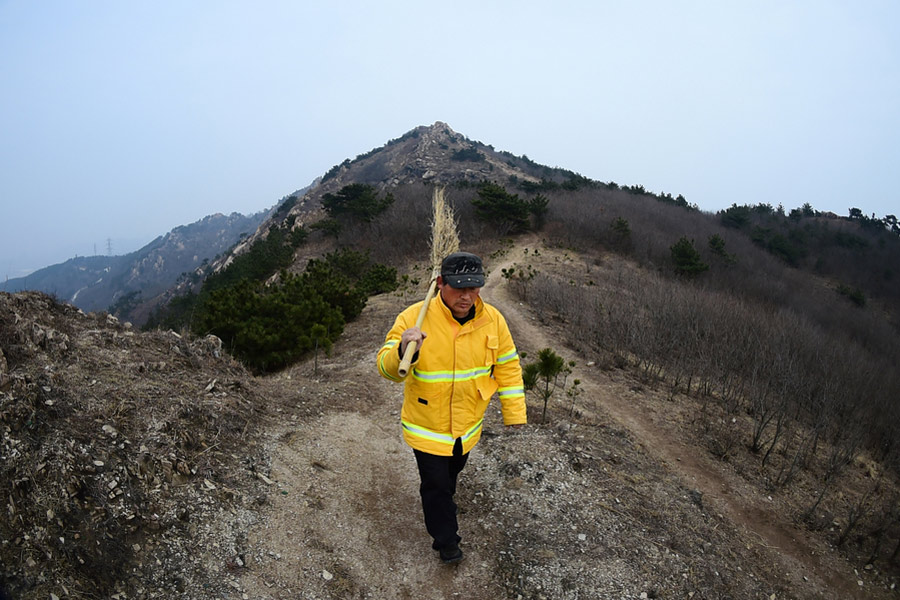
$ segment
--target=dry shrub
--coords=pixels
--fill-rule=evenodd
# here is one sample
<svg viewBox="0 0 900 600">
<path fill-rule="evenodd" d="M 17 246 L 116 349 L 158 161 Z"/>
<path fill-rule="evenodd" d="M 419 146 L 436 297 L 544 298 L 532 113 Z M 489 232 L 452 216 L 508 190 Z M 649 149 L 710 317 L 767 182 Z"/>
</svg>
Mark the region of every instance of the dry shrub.
<svg viewBox="0 0 900 600">
<path fill-rule="evenodd" d="M 899 526 L 888 509 L 875 511 L 873 502 L 889 506 L 886 494 L 898 486 L 887 485 L 862 508 L 862 500 L 835 493 L 848 463 L 865 451 L 896 477 L 900 476 L 900 406 L 900 379 L 890 356 L 881 356 L 853 338 L 823 326 L 809 316 L 766 302 L 756 302 L 705 286 L 644 271 L 615 256 L 606 255 L 584 275 L 593 285 L 577 282 L 571 271 L 542 269 L 529 286 L 527 301 L 543 319 L 567 325 L 571 338 L 600 355 L 601 364 L 631 367 L 638 375 L 670 385 L 673 393 L 690 394 L 697 405 L 695 441 L 717 457 L 758 466 L 744 469 L 745 475 L 772 490 L 794 485 L 796 514 L 818 506 L 820 514 L 848 515 L 857 534 L 857 549 L 883 559 Z M 849 525 L 840 531 L 845 542 Z"/>
<path fill-rule="evenodd" d="M 387 190 L 394 195 L 394 203 L 371 224 L 359 225 L 340 239 L 357 250 L 368 250 L 373 261 L 393 266 L 398 266 L 420 261 L 426 265 L 429 260 L 431 233 L 431 223 L 433 215 L 432 201 L 434 186 L 421 183 L 401 185 Z M 476 191 L 468 188 L 449 188 L 445 188 L 445 201 L 452 209 L 457 221 L 461 248 L 478 253 L 489 247 L 494 240 L 483 240 L 484 226 L 475 219 L 471 200 Z"/>
<path fill-rule="evenodd" d="M 881 445 L 881 456 L 888 452 L 883 446 L 897 437 L 898 420 L 885 420 L 885 412 L 900 417 L 891 399 L 900 396 L 900 388 L 888 357 L 876 355 L 853 339 L 834 335 L 804 316 L 786 308 L 774 310 L 770 304 L 759 304 L 716 290 L 625 267 L 612 261 L 591 274 L 597 285 L 573 285 L 570 278 L 541 271 L 530 285 L 528 301 L 541 315 L 557 317 L 570 325 L 572 331 L 613 362 L 621 362 L 621 356 L 645 370 L 645 374 L 681 380 L 685 392 L 706 381 L 730 413 L 754 409 L 747 399 L 762 390 L 776 398 L 786 397 L 790 400 L 782 408 L 813 426 L 811 419 L 827 415 L 842 428 L 851 423 L 865 423 L 870 446 Z"/>
</svg>

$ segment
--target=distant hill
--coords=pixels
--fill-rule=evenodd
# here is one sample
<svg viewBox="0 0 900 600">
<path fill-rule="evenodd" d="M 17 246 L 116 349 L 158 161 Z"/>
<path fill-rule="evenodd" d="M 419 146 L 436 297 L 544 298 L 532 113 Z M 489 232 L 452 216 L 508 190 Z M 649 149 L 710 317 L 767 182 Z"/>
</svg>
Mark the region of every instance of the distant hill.
<svg viewBox="0 0 900 600">
<path fill-rule="evenodd" d="M 23 278 L 10 279 L 2 285 L 2 291 L 13 292 L 25 290 L 43 291 L 73 304 L 87 312 L 105 310 L 116 304 L 122 317 L 131 318 L 131 310 L 141 302 L 152 298 L 174 285 L 183 273 L 196 269 L 232 247 L 242 236 L 252 233 L 269 213 L 264 211 L 248 216 L 236 213 L 211 215 L 191 224 L 177 227 L 138 250 L 127 255 L 79 257 L 41 269 Z"/>
<path fill-rule="evenodd" d="M 528 193 L 537 193 L 547 189 L 575 189 L 591 180 L 566 169 L 541 165 L 524 156 L 516 156 L 509 152 L 496 150 L 493 146 L 474 140 L 452 130 L 448 124 L 439 121 L 429 126 L 419 126 L 381 146 L 334 166 L 308 188 L 292 195 L 293 200 L 272 213 L 247 240 L 214 265 L 215 271 L 227 264 L 234 256 L 245 252 L 257 240 L 265 237 L 273 226 L 279 227 L 288 222 L 294 229 L 312 224 L 323 217 L 321 202 L 324 195 L 337 193 L 349 184 L 369 185 L 382 192 L 418 186 L 448 186 L 458 188 L 474 188 L 486 181 L 514 187 Z"/>
</svg>

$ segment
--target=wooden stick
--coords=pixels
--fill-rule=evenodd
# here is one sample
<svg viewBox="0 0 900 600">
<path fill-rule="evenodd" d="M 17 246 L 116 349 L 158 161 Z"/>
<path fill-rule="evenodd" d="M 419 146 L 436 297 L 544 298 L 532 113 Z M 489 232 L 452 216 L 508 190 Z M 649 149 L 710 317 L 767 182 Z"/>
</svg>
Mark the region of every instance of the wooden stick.
<svg viewBox="0 0 900 600">
<path fill-rule="evenodd" d="M 417 344 L 414 340 L 408 343 L 400 364 L 398 370 L 399 376 L 404 377 L 408 374 L 412 359 L 415 354 Z M 433 277 L 424 302 L 419 312 L 415 326 L 420 329 L 423 323 L 430 303 L 436 291 L 436 277 Z"/>
</svg>

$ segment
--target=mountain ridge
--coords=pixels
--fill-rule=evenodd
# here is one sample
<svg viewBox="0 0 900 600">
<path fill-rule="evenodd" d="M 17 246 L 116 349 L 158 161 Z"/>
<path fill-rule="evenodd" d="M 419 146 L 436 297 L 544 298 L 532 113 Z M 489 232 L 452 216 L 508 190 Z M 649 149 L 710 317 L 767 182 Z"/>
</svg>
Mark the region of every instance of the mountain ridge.
<svg viewBox="0 0 900 600">
<path fill-rule="evenodd" d="M 63 596 L 57 586 L 129 595 L 303 597 L 574 597 L 893 598 L 900 575 L 900 504 L 896 339 L 881 313 L 890 311 L 883 297 L 860 303 L 844 296 L 826 262 L 794 251 L 836 242 L 837 260 L 862 272 L 873 248 L 895 257 L 896 241 L 865 222 L 840 221 L 847 231 L 833 232 L 830 219 L 799 213 L 794 220 L 766 204 L 717 215 L 702 214 L 682 200 L 590 181 L 562 169 L 550 169 L 467 139 L 438 122 L 336 166 L 310 187 L 287 198 L 236 248 L 243 252 L 265 237 L 298 273 L 306 262 L 347 249 L 396 268 L 401 286 L 370 297 L 328 351 L 312 350 L 266 377 L 252 374 L 228 355 L 242 340 L 215 338 L 207 327 L 162 327 L 140 333 L 111 315 L 84 313 L 36 292 L 0 296 L 0 452 L 4 456 L 0 495 L 7 502 L 0 586 L 36 597 Z M 502 309 L 526 364 L 545 348 L 559 351 L 571 369 L 540 424 L 541 398 L 527 394 L 532 426 L 507 433 L 493 404 L 485 417 L 485 435 L 459 488 L 467 560 L 451 572 L 435 559 L 418 513 L 414 460 L 399 436 L 399 386 L 378 376 L 373 357 L 398 310 L 421 299 L 428 276 L 429 202 L 434 185 L 446 185 L 466 248 L 485 257 L 485 299 Z M 547 218 L 522 234 L 502 230 L 474 206 L 484 179 L 549 198 Z M 320 199 L 358 182 L 396 197 L 372 222 L 349 222 L 339 237 L 310 226 L 325 214 Z M 280 268 L 217 290 L 223 299 L 285 298 L 277 293 Z M 248 302 L 257 317 L 282 330 L 308 316 Z M 184 279 L 195 284 L 213 269 L 212 263 Z M 309 226 L 309 239 L 286 233 Z"/>
<path fill-rule="evenodd" d="M 492 146 L 473 140 L 455 131 L 440 120 L 429 126 L 418 126 L 378 147 L 337 164 L 314 182 L 300 194 L 294 195 L 296 201 L 287 212 L 274 210 L 270 217 L 261 223 L 257 231 L 239 244 L 225 257 L 214 264 L 214 271 L 227 266 L 233 256 L 244 252 L 273 226 L 278 226 L 291 219 L 291 229 L 306 226 L 322 218 L 321 200 L 324 195 L 336 193 L 343 187 L 352 183 L 370 185 L 383 193 L 404 185 L 476 185 L 484 181 L 503 183 L 524 181 L 537 186 L 543 181 L 563 182 L 580 176 L 570 171 L 538 165 L 525 157 L 518 157 L 508 152 L 494 150 Z"/>
<path fill-rule="evenodd" d="M 87 312 L 109 310 L 118 302 L 121 316 L 131 318 L 130 311 L 140 303 L 151 299 L 172 286 L 183 273 L 192 271 L 234 245 L 242 234 L 250 234 L 270 212 L 260 211 L 252 215 L 214 213 L 190 224 L 177 226 L 165 234 L 159 236 L 141 248 L 126 255 L 78 257 L 40 269 L 25 277 L 10 279 L 2 285 L 2 291 L 12 292 L 28 290 L 36 290 L 52 294 L 79 307 Z"/>
</svg>

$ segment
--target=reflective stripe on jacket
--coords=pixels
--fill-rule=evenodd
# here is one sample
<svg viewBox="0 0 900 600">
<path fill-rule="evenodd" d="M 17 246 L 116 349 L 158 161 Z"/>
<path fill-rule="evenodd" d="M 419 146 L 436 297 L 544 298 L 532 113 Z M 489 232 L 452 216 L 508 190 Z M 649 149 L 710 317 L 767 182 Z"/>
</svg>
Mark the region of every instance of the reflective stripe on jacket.
<svg viewBox="0 0 900 600">
<path fill-rule="evenodd" d="M 431 454 L 450 456 L 456 439 L 461 437 L 464 453 L 469 451 L 480 439 L 485 411 L 492 396 L 498 392 L 505 425 L 526 423 L 525 395 L 518 355 L 504 317 L 497 309 L 476 298 L 474 318 L 460 326 L 438 294 L 432 299 L 421 329 L 427 336 L 405 380 L 403 406 L 401 416 L 404 440 L 412 447 Z M 399 348 L 402 332 L 414 326 L 423 301 L 406 308 L 397 318 L 377 356 L 378 373 L 392 381 L 404 381 L 398 374 L 400 359 Z"/>
</svg>

